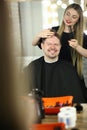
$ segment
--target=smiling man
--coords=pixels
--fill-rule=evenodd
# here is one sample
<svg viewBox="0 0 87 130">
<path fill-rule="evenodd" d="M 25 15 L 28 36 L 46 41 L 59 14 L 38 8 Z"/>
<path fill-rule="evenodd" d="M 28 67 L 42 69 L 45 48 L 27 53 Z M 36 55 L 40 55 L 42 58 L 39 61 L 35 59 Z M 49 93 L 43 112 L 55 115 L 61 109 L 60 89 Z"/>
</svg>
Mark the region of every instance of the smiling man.
<svg viewBox="0 0 87 130">
<path fill-rule="evenodd" d="M 61 45 L 59 38 L 59 36 L 55 34 L 56 35 L 54 35 L 42 40 L 41 47 L 44 53 L 44 58 L 45 62 L 54 62 L 58 61 L 59 53 L 60 53 Z"/>
<path fill-rule="evenodd" d="M 42 91 L 43 91 L 43 97 L 54 97 L 72 95 L 74 98 L 73 102 L 76 103 L 81 103 L 85 102 L 82 91 L 80 83 L 80 80 L 76 71 L 72 64 L 63 60 L 61 60 L 59 59 L 59 55 L 61 48 L 60 38 L 58 34 L 54 32 L 54 34 L 53 36 L 49 36 L 46 38 L 42 38 L 41 46 L 44 56 L 41 57 L 33 61 L 27 66 L 25 70 L 28 75 L 29 86 L 31 89 L 32 90 L 33 88 L 37 88 Z"/>
</svg>

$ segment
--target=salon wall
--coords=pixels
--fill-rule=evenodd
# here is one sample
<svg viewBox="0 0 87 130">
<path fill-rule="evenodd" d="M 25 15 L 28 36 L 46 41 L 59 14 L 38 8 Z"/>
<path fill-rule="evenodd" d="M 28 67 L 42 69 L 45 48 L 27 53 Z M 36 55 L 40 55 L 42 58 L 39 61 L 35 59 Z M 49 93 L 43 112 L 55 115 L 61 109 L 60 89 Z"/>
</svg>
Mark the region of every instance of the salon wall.
<svg viewBox="0 0 87 130">
<path fill-rule="evenodd" d="M 23 52 L 23 56 L 31 56 L 42 55 L 42 51 L 39 49 L 37 48 L 39 47 L 33 47 L 32 45 L 32 41 L 36 34 L 40 32 L 43 29 L 42 24 L 43 24 L 42 21 L 42 14 L 41 1 L 32 1 L 30 2 L 21 2 L 19 5 L 20 10 L 21 28 L 22 44 Z"/>
</svg>

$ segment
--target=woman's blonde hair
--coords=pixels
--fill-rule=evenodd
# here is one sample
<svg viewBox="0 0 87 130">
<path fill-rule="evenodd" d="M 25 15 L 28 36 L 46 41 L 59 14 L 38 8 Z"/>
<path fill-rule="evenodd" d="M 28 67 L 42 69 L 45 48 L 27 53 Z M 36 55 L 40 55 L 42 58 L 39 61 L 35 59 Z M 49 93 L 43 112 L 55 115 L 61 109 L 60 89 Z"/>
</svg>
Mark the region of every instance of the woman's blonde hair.
<svg viewBox="0 0 87 130">
<path fill-rule="evenodd" d="M 82 9 L 79 4 L 74 3 L 70 5 L 66 8 L 66 9 L 64 13 L 64 16 L 67 10 L 72 8 L 77 11 L 78 15 L 79 13 L 79 18 L 78 22 L 74 25 L 74 31 L 75 35 L 74 33 L 74 38 L 78 40 L 79 45 L 83 46 L 83 13 Z M 72 49 L 72 53 L 71 51 L 73 64 L 75 67 L 75 63 L 76 65 L 77 71 L 80 76 L 82 75 L 82 57 L 78 52 L 77 53 L 75 49 Z M 60 36 L 61 36 L 64 30 L 65 25 L 63 20 L 62 23 L 60 27 L 59 28 L 58 32 Z"/>
</svg>

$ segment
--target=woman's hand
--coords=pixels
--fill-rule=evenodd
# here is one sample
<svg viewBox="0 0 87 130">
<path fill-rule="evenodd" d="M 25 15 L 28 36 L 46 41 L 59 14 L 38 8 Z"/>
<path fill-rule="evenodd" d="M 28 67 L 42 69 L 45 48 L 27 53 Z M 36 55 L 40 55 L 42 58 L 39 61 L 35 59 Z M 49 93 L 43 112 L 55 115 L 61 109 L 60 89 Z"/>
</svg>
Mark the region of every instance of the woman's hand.
<svg viewBox="0 0 87 130">
<path fill-rule="evenodd" d="M 78 41 L 76 39 L 72 39 L 67 42 L 69 42 L 69 46 L 75 49 L 79 46 Z"/>
<path fill-rule="evenodd" d="M 32 44 L 34 46 L 38 45 L 38 40 L 39 42 L 40 38 L 46 38 L 51 36 L 54 35 L 54 32 L 51 31 L 51 29 L 45 29 L 42 31 L 38 34 L 37 34 L 35 38 L 33 39 Z"/>
<path fill-rule="evenodd" d="M 54 35 L 54 32 L 50 31 L 50 29 L 44 29 L 43 31 L 38 34 L 38 37 L 42 38 L 46 38 L 50 36 Z"/>
<path fill-rule="evenodd" d="M 77 40 L 76 39 L 72 39 L 67 42 L 69 42 L 69 46 L 73 48 L 82 56 L 86 58 L 87 58 L 87 49 L 84 48 L 80 45 L 79 45 Z"/>
</svg>

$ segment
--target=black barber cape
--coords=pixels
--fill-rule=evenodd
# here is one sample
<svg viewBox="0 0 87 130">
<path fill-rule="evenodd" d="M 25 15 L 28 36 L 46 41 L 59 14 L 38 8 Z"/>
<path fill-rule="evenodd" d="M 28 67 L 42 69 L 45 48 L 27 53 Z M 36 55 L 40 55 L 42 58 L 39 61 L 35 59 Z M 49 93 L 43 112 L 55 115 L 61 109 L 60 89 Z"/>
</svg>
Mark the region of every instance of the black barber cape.
<svg viewBox="0 0 87 130">
<path fill-rule="evenodd" d="M 71 95 L 75 97 L 74 98 L 73 102 L 78 103 L 83 103 L 85 102 L 81 88 L 80 80 L 78 75 L 75 69 L 72 64 L 62 60 L 58 60 L 57 62 L 51 63 L 47 63 L 44 61 L 44 57 L 40 57 L 40 58 L 33 61 L 25 68 L 26 73 L 28 74 L 29 88 L 37 88 L 42 91 L 43 91 L 43 97 L 54 97 Z"/>
</svg>

